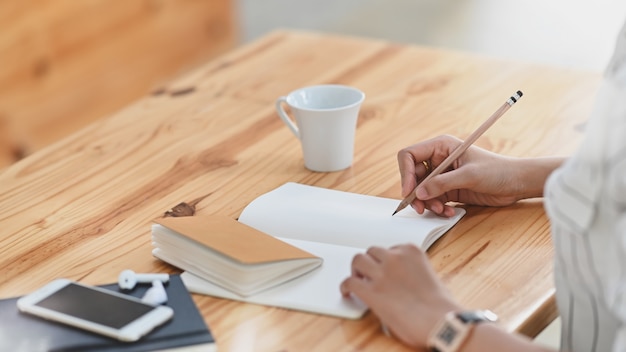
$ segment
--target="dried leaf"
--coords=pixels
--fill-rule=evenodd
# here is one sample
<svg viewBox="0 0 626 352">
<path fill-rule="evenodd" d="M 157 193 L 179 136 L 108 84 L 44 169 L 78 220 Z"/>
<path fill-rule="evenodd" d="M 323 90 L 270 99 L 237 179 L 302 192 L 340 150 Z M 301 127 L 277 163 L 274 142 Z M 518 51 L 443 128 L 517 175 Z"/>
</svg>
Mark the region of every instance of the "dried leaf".
<svg viewBox="0 0 626 352">
<path fill-rule="evenodd" d="M 191 93 L 195 92 L 196 88 L 192 86 L 188 87 L 186 87 L 178 89 L 172 90 L 169 92 L 170 96 L 174 97 L 186 95 L 190 93 Z"/>
<path fill-rule="evenodd" d="M 195 215 L 196 209 L 196 205 L 205 198 L 213 193 L 210 193 L 193 200 L 189 203 L 183 202 L 180 203 L 164 213 L 163 217 L 180 217 L 191 216 Z"/>
</svg>

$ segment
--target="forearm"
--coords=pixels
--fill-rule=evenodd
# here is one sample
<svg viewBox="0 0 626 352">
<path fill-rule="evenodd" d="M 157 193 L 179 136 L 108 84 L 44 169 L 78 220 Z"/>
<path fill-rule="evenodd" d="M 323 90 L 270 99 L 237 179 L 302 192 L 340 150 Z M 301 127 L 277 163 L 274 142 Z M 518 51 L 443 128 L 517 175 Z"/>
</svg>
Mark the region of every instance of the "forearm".
<svg viewBox="0 0 626 352">
<path fill-rule="evenodd" d="M 476 325 L 473 331 L 459 351 L 460 352 L 480 352 L 493 351 L 522 352 L 541 352 L 554 351 L 535 343 L 530 339 L 521 335 L 508 333 L 494 324 L 484 323 Z"/>
<path fill-rule="evenodd" d="M 545 183 L 549 175 L 556 169 L 562 165 L 566 158 L 560 157 L 542 157 L 540 158 L 518 158 L 513 161 L 515 169 L 517 172 L 517 178 L 515 183 L 518 185 L 519 199 L 534 198 L 543 196 Z"/>
</svg>

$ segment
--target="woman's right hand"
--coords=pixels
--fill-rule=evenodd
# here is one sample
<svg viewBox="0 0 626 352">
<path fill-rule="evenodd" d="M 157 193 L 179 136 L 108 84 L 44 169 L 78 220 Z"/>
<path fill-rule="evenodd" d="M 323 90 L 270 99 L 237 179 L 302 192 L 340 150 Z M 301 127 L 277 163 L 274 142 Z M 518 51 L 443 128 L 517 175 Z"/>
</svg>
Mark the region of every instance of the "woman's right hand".
<svg viewBox="0 0 626 352">
<path fill-rule="evenodd" d="M 428 209 L 442 216 L 454 216 L 454 209 L 445 203 L 452 201 L 475 205 L 492 206 L 504 206 L 512 204 L 521 199 L 542 196 L 543 186 L 548 175 L 563 162 L 564 158 L 518 158 L 508 157 L 493 153 L 472 145 L 446 170 L 418 187 L 416 191 L 416 198 L 411 205 L 420 214 Z M 408 196 L 418 182 L 426 176 L 426 167 L 423 162 L 427 163 L 431 169 L 435 168 L 463 142 L 457 138 L 444 135 L 412 145 L 399 151 L 397 156 L 401 177 L 403 198 Z"/>
</svg>

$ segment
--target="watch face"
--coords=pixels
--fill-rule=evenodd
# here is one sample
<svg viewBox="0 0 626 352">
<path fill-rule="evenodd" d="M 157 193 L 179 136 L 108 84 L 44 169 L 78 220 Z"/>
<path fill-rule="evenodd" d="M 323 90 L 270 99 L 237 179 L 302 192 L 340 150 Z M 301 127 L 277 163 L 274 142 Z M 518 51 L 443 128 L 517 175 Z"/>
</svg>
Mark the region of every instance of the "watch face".
<svg viewBox="0 0 626 352">
<path fill-rule="evenodd" d="M 446 344 L 449 345 L 453 342 L 458 332 L 451 325 L 447 324 L 444 328 L 440 330 L 438 334 L 438 338 Z"/>
<path fill-rule="evenodd" d="M 467 323 L 474 323 L 478 322 L 489 321 L 493 322 L 497 320 L 497 316 L 492 312 L 488 310 L 484 310 L 480 311 L 467 311 L 458 313 L 457 316 L 462 322 Z"/>
</svg>

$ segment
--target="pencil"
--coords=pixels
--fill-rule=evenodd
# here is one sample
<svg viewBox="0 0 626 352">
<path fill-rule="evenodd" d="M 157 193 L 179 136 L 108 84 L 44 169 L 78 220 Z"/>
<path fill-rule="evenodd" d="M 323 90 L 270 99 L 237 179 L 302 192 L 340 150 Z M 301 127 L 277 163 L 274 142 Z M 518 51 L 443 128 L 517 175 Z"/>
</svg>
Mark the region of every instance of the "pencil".
<svg viewBox="0 0 626 352">
<path fill-rule="evenodd" d="M 401 202 L 392 215 L 394 215 L 406 207 L 414 201 L 416 197 L 415 192 L 416 188 L 421 184 L 429 180 L 444 171 L 470 147 L 493 123 L 497 120 L 514 104 L 522 97 L 523 93 L 519 90 L 513 95 L 480 126 L 460 145 L 439 165 L 423 179 L 419 182 L 410 194 L 405 198 Z"/>
</svg>

